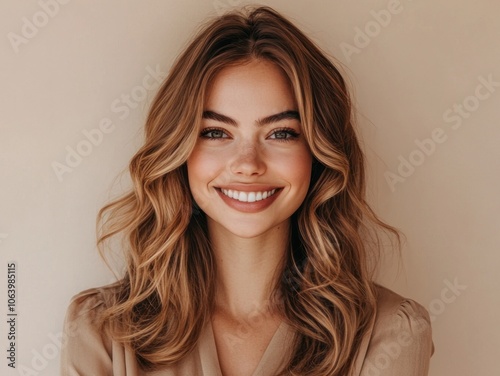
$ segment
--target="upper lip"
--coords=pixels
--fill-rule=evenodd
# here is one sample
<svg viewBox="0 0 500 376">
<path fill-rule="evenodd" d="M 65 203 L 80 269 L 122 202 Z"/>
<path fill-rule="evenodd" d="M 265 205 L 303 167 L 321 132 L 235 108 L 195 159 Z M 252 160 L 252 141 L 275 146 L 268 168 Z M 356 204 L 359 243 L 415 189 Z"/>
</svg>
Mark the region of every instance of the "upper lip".
<svg viewBox="0 0 500 376">
<path fill-rule="evenodd" d="M 270 191 L 274 189 L 278 189 L 282 187 L 266 185 L 258 184 L 231 184 L 229 185 L 219 186 L 215 188 L 230 190 L 234 190 L 244 192 L 257 192 Z"/>
</svg>

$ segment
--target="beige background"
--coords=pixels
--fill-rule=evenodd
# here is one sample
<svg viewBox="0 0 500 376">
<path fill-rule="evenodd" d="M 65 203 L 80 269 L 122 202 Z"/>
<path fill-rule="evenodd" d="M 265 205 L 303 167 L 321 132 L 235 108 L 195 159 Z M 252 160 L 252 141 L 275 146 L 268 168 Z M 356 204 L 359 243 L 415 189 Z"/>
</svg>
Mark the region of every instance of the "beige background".
<svg viewBox="0 0 500 376">
<path fill-rule="evenodd" d="M 408 239 L 403 251 L 404 269 L 397 273 L 397 262 L 387 257 L 379 279 L 390 288 L 421 303 L 431 311 L 436 351 L 431 363 L 431 375 L 497 375 L 500 344 L 499 209 L 499 154 L 500 50 L 499 2 L 495 0 L 461 1 L 450 0 L 296 1 L 263 1 L 293 18 L 320 45 L 344 64 L 357 93 L 359 124 L 369 161 L 370 173 L 370 200 L 384 219 L 403 230 Z M 71 296 L 80 290 L 112 281 L 112 277 L 98 257 L 94 243 L 94 215 L 107 199 L 113 182 L 141 142 L 141 128 L 155 82 L 150 70 L 167 71 L 172 61 L 200 21 L 230 6 L 246 3 L 238 0 L 130 1 L 13 1 L 1 0 L 0 123 L 1 182 L 0 209 L 1 349 L 7 348 L 5 291 L 7 262 L 16 261 L 18 284 L 17 363 L 30 375 L 58 375 L 59 340 L 66 305 Z M 20 374 L 7 368 L 3 354 L 0 361 L 1 375 Z M 69 150 L 81 152 L 83 158 L 68 157 Z M 96 145 L 87 141 L 86 131 Z"/>
</svg>

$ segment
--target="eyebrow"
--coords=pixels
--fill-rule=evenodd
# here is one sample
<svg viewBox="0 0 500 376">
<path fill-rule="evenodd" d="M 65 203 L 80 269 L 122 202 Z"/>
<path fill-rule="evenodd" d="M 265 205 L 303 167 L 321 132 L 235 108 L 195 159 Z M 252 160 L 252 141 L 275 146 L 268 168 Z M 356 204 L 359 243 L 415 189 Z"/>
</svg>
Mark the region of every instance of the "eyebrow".
<svg viewBox="0 0 500 376">
<path fill-rule="evenodd" d="M 288 110 L 282 112 L 265 117 L 256 121 L 257 126 L 262 126 L 281 121 L 282 120 L 292 119 L 300 121 L 300 116 L 298 111 L 292 110 Z M 203 112 L 202 118 L 209 119 L 221 122 L 230 125 L 238 127 L 238 122 L 228 116 L 212 111 L 208 110 Z"/>
</svg>

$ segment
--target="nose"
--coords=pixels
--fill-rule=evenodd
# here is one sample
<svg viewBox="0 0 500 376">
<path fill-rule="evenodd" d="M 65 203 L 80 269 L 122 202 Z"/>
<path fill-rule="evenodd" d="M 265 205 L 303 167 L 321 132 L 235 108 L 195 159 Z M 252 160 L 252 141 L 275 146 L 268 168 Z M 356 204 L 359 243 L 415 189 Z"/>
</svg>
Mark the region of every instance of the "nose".
<svg viewBox="0 0 500 376">
<path fill-rule="evenodd" d="M 245 176 L 262 175 L 266 170 L 266 165 L 263 158 L 262 153 L 258 145 L 251 143 L 253 144 L 242 145 L 238 147 L 235 153 L 234 157 L 231 161 L 230 166 L 231 172 L 236 175 Z"/>
</svg>

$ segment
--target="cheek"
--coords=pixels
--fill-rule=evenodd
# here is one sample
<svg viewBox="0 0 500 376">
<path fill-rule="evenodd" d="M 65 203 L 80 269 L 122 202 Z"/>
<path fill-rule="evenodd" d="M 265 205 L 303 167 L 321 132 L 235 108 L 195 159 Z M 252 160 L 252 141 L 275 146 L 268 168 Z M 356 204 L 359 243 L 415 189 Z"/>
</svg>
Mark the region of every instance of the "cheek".
<svg viewBox="0 0 500 376">
<path fill-rule="evenodd" d="M 200 171 L 203 171 L 203 160 L 195 150 L 187 160 L 187 169 L 189 186 L 192 193 L 195 191 L 197 186 L 200 179 Z"/>
<path fill-rule="evenodd" d="M 221 165 L 220 158 L 215 155 L 215 153 L 208 153 L 195 149 L 187 161 L 188 178 L 191 190 L 193 191 L 202 186 L 200 185 L 206 186 L 217 174 L 220 170 Z"/>
<path fill-rule="evenodd" d="M 290 155 L 283 161 L 281 167 L 280 165 L 281 170 L 285 172 L 288 178 L 288 180 L 296 185 L 297 189 L 307 190 L 309 186 L 309 183 L 312 170 L 312 157 L 308 149 L 304 149 Z"/>
</svg>

